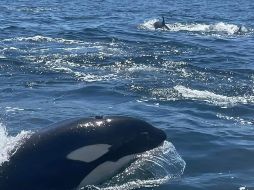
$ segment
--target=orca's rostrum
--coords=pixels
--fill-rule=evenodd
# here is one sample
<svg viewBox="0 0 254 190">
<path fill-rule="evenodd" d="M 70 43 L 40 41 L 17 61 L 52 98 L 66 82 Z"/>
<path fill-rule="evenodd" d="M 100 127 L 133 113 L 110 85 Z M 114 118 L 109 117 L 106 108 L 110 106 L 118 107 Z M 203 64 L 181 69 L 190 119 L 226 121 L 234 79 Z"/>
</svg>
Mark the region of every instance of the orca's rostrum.
<svg viewBox="0 0 254 190">
<path fill-rule="evenodd" d="M 94 184 L 98 184 L 111 177 L 117 172 L 133 160 L 136 154 L 141 153 L 159 146 L 167 138 L 164 132 L 141 120 L 128 117 L 116 116 L 84 118 L 69 119 L 50 126 L 46 129 L 34 134 L 22 144 L 22 145 L 12 157 L 0 167 L 0 190 L 47 190 L 51 189 L 58 190 L 68 190 Z"/>
</svg>

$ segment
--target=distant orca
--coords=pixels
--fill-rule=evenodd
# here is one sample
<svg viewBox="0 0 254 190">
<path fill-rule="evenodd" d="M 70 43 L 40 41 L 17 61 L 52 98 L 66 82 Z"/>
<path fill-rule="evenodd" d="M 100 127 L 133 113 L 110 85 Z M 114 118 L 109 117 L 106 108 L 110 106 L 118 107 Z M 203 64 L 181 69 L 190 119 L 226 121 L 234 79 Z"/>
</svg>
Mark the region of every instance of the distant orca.
<svg viewBox="0 0 254 190">
<path fill-rule="evenodd" d="M 162 22 L 158 21 L 154 23 L 154 27 L 155 29 L 162 28 L 167 28 L 165 29 L 169 30 L 168 26 L 166 26 L 165 21 L 163 15 L 162 18 L 163 19 Z"/>
<path fill-rule="evenodd" d="M 141 153 L 159 146 L 167 137 L 164 132 L 141 120 L 128 117 L 114 116 L 109 117 L 81 118 L 67 120 L 53 125 L 39 133 L 35 133 L 28 139 L 23 144 L 11 158 L 0 167 L 0 190 L 65 190 L 78 189 L 87 185 L 98 184 L 111 177 L 118 171 L 135 158 L 135 154 Z"/>
<path fill-rule="evenodd" d="M 241 34 L 248 31 L 244 26 L 239 26 L 239 27 L 235 33 L 237 34 Z"/>
</svg>

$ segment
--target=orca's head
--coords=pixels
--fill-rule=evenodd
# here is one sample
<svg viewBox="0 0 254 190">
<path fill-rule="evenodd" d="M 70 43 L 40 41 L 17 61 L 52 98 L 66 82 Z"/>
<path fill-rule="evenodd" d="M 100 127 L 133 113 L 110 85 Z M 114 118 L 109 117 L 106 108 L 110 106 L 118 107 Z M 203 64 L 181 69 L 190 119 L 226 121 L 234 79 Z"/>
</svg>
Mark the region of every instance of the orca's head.
<svg viewBox="0 0 254 190">
<path fill-rule="evenodd" d="M 79 181 L 83 176 L 83 180 L 80 183 L 79 187 L 83 187 L 87 185 L 98 184 L 114 175 L 118 171 L 133 160 L 137 154 L 150 150 L 159 146 L 163 143 L 166 138 L 166 134 L 160 129 L 156 128 L 144 121 L 130 117 L 116 116 L 112 116 L 102 117 L 98 116 L 94 118 L 83 118 L 72 120 L 63 123 L 61 128 L 63 131 L 56 130 L 60 136 L 57 140 L 57 142 L 62 142 L 58 145 L 61 147 L 65 147 L 66 150 L 64 155 L 69 164 L 71 165 L 65 164 L 65 167 L 69 166 L 68 171 L 73 170 L 73 175 L 80 175 Z M 86 173 L 82 175 L 82 167 L 87 167 Z M 73 167 L 74 162 L 76 164 L 82 164 L 78 168 Z"/>
<path fill-rule="evenodd" d="M 117 152 L 117 155 L 128 155 L 142 153 L 148 150 L 150 150 L 159 146 L 166 140 L 166 136 L 165 132 L 160 129 L 154 127 L 148 123 L 144 121 L 137 119 L 128 117 L 118 116 L 113 117 L 105 117 L 100 121 L 105 122 L 106 126 L 105 128 L 108 132 L 107 137 L 110 138 L 111 144 L 110 150 Z"/>
<path fill-rule="evenodd" d="M 77 126 L 87 126 L 85 127 L 78 127 L 80 135 L 78 136 L 81 138 L 80 142 L 86 142 L 86 147 L 92 148 L 96 147 L 97 153 L 101 152 L 100 156 L 106 153 L 111 156 L 109 158 L 116 160 L 124 156 L 138 154 L 150 150 L 159 146 L 166 140 L 166 136 L 165 132 L 160 129 L 156 128 L 150 124 L 142 120 L 129 117 L 121 116 L 107 116 L 103 117 L 99 116 L 94 117 L 87 120 L 80 120 Z M 77 142 L 77 134 L 72 138 Z M 80 133 L 83 129 L 84 134 Z M 97 148 L 100 147 L 101 149 Z"/>
</svg>

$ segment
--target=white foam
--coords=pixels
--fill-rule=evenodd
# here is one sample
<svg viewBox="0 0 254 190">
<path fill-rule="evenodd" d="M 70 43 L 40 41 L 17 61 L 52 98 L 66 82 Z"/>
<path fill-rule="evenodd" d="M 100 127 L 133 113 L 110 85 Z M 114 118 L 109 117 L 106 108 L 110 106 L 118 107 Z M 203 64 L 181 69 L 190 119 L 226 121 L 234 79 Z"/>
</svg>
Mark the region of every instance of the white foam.
<svg viewBox="0 0 254 190">
<path fill-rule="evenodd" d="M 254 125 L 254 122 L 252 121 L 247 120 L 239 117 L 235 117 L 219 114 L 216 115 L 216 116 L 221 119 L 230 120 L 235 122 L 241 125 Z"/>
<path fill-rule="evenodd" d="M 5 108 L 6 112 L 13 112 L 24 111 L 24 109 L 22 108 L 16 107 L 12 107 L 8 106 L 6 107 Z"/>
<path fill-rule="evenodd" d="M 31 56 L 25 58 L 27 59 L 35 64 L 37 64 L 44 68 L 49 70 L 52 71 L 60 73 L 66 73 L 71 75 L 77 79 L 77 80 L 89 82 L 102 81 L 114 80 L 117 76 L 114 72 L 106 74 L 101 74 L 104 73 L 105 69 L 110 69 L 112 68 L 107 66 L 99 67 L 94 67 L 94 65 L 84 64 L 86 65 L 81 65 L 81 64 L 66 60 L 68 57 L 61 55 L 57 54 L 49 58 L 47 55 L 43 55 L 39 57 L 35 57 Z M 91 67 L 93 71 L 91 73 Z"/>
<path fill-rule="evenodd" d="M 196 90 L 192 89 L 179 85 L 178 85 L 173 88 L 182 96 L 180 97 L 182 97 L 186 99 L 197 100 L 203 101 L 217 105 L 222 106 L 226 106 L 224 107 L 230 106 L 234 106 L 238 104 L 243 104 L 254 103 L 254 96 L 226 96 L 213 93 L 206 90 L 202 91 L 203 90 Z"/>
<path fill-rule="evenodd" d="M 123 75 L 141 72 L 147 71 L 145 72 L 158 72 L 162 70 L 165 70 L 165 68 L 161 68 L 157 67 L 154 65 L 138 64 L 133 61 L 129 60 L 125 60 L 124 62 L 117 62 L 113 65 L 111 65 L 109 69 L 113 70 L 112 71 L 121 75 L 123 74 Z"/>
<path fill-rule="evenodd" d="M 19 37 L 7 39 L 2 40 L 6 42 L 13 41 L 22 41 L 39 42 L 54 42 L 70 44 L 76 44 L 83 43 L 82 41 L 72 40 L 65 39 L 61 38 L 53 38 L 44 36 L 36 35 L 37 36 L 27 37 Z"/>
<path fill-rule="evenodd" d="M 32 133 L 31 131 L 22 131 L 18 134 L 15 136 L 9 136 L 4 125 L 0 123 L 0 166 L 5 162 L 9 160 L 10 156 L 12 156 L 16 151 L 22 144 L 23 140 L 29 138 Z"/>
<path fill-rule="evenodd" d="M 112 178 L 105 183 L 101 185 L 97 186 L 92 185 L 92 186 L 85 187 L 89 189 L 106 190 L 128 190 L 146 187 L 154 187 L 165 183 L 171 180 L 178 178 L 183 174 L 186 164 L 184 160 L 180 156 L 171 142 L 165 141 L 163 145 L 150 151 L 148 151 L 142 154 L 138 155 L 137 160 L 134 162 L 122 172 Z"/>
<path fill-rule="evenodd" d="M 90 82 L 101 81 L 105 81 L 117 79 L 115 78 L 118 77 L 114 74 L 98 75 L 96 75 L 91 73 L 81 72 L 74 72 L 75 77 L 79 80 L 82 81 Z"/>
<path fill-rule="evenodd" d="M 173 101 L 178 100 L 178 96 L 174 91 L 173 89 L 169 88 L 155 88 L 157 89 L 152 89 L 150 93 L 151 93 L 152 99 L 156 100 L 165 101 Z"/>
<path fill-rule="evenodd" d="M 57 10 L 54 8 L 40 7 L 31 7 L 33 8 L 25 7 L 21 7 L 16 10 L 20 11 L 29 12 L 37 13 L 41 12 L 52 11 Z"/>
<path fill-rule="evenodd" d="M 239 28 L 237 25 L 232 24 L 228 24 L 221 22 L 214 24 L 198 24 L 200 23 L 186 24 L 176 23 L 172 25 L 168 25 L 169 29 L 173 31 L 183 31 L 200 32 L 221 32 L 229 34 L 233 34 L 237 32 Z"/>
<path fill-rule="evenodd" d="M 3 48 L 3 50 L 20 50 L 18 48 L 14 47 L 6 47 L 8 48 Z"/>
<path fill-rule="evenodd" d="M 153 19 L 151 20 L 146 20 L 143 24 L 139 25 L 139 28 L 142 29 L 155 30 L 154 25 L 155 22 L 160 21 L 157 19 Z"/>
<path fill-rule="evenodd" d="M 174 32 L 181 31 L 200 32 L 204 33 L 208 33 L 212 32 L 217 33 L 225 33 L 229 35 L 235 34 L 239 31 L 240 27 L 234 24 L 230 24 L 222 22 L 214 23 L 215 24 L 196 23 L 181 23 L 177 22 L 177 23 L 170 24 L 166 24 L 168 27 L 170 32 L 171 31 L 176 31 Z M 138 27 L 141 29 L 154 30 L 155 30 L 153 24 L 157 21 L 159 20 L 155 19 L 152 19 L 146 21 Z M 249 31 L 248 30 L 245 26 L 241 26 L 241 31 L 245 33 Z"/>
</svg>

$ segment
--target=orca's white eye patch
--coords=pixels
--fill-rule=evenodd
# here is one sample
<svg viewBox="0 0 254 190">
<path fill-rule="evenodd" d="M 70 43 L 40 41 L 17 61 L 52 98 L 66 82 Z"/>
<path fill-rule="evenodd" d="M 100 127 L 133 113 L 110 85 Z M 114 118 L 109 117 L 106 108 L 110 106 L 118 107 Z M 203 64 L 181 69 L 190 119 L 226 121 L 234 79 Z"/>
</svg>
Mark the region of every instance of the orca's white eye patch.
<svg viewBox="0 0 254 190">
<path fill-rule="evenodd" d="M 73 151 L 67 155 L 67 159 L 74 160 L 76 160 L 86 162 L 91 162 L 98 159 L 99 158 L 108 152 L 111 145 L 107 144 L 93 144 L 95 145 L 90 145 L 79 148 Z"/>
</svg>

